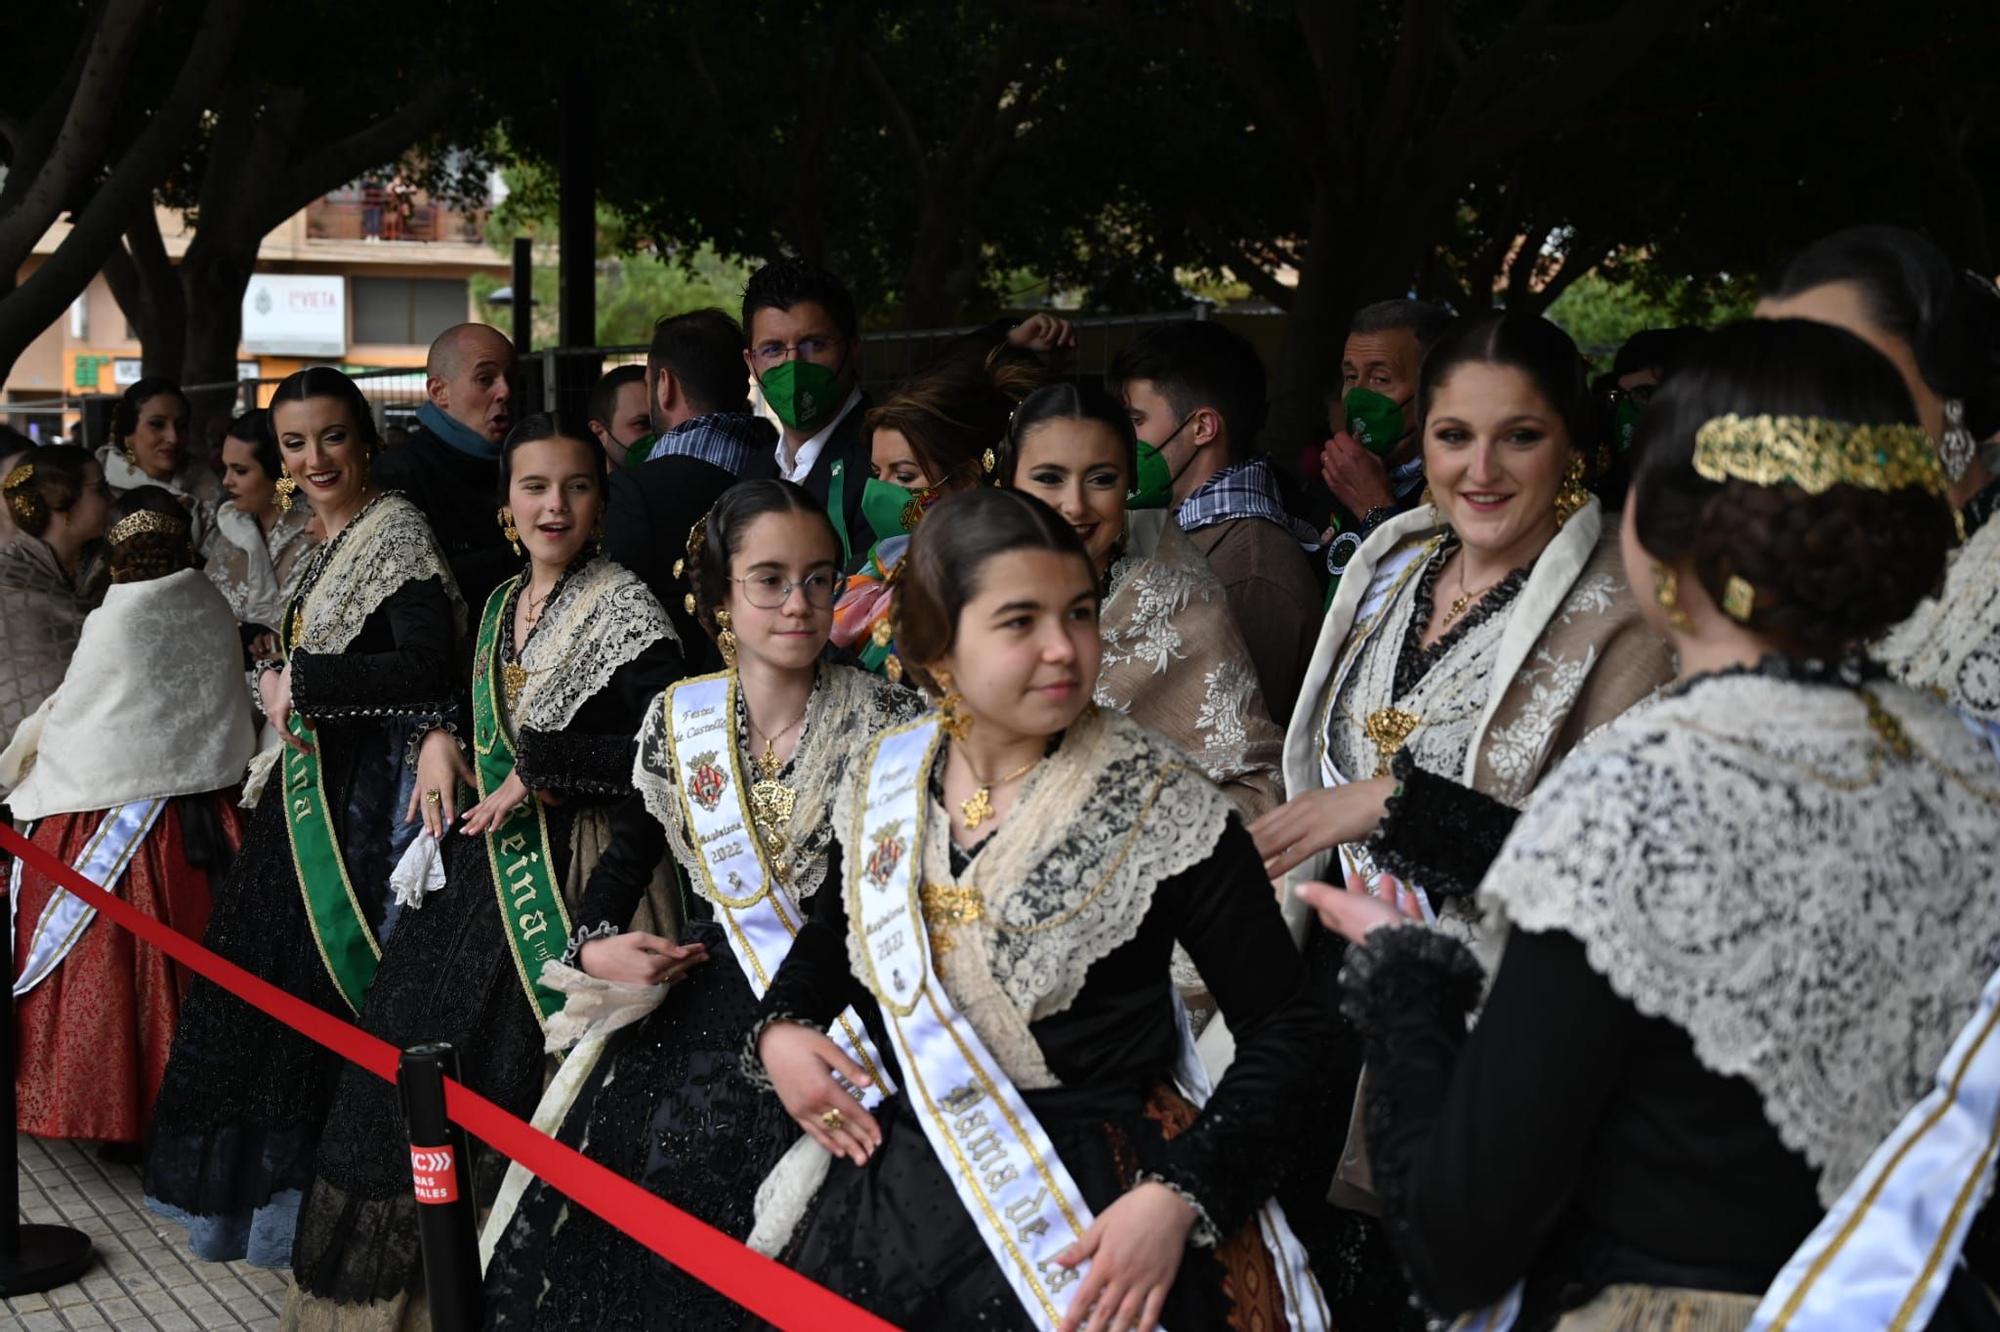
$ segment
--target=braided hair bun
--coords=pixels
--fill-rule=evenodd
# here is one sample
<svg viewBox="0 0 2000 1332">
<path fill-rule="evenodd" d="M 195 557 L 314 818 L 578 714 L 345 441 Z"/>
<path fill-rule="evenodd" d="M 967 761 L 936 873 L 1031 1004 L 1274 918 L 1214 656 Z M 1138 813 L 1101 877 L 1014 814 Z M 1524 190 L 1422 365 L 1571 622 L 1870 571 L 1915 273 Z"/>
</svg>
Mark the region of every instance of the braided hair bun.
<svg viewBox="0 0 2000 1332">
<path fill-rule="evenodd" d="M 114 505 L 115 516 L 108 533 L 110 579 L 115 584 L 133 583 L 166 576 L 194 566 L 194 557 L 190 542 L 191 518 L 176 496 L 158 486 L 141 486 L 126 492 Z"/>
<path fill-rule="evenodd" d="M 1915 407 L 1896 367 L 1858 338 L 1832 326 L 1796 320 L 1750 321 L 1721 330 L 1697 347 L 1656 396 L 1639 426 L 1633 504 L 1638 542 L 1657 560 L 1689 563 L 1707 595 L 1722 606 L 1733 579 L 1741 579 L 1755 595 L 1744 625 L 1782 651 L 1803 657 L 1834 658 L 1852 651 L 1901 621 L 1940 583 L 1955 529 L 1948 499 L 1915 486 L 1886 492 L 1843 482 L 1815 495 L 1790 482 L 1766 486 L 1735 479 L 1711 482 L 1693 469 L 1695 437 L 1702 424 L 1725 414 L 1811 417 L 1857 425 L 1915 424 Z"/>
</svg>

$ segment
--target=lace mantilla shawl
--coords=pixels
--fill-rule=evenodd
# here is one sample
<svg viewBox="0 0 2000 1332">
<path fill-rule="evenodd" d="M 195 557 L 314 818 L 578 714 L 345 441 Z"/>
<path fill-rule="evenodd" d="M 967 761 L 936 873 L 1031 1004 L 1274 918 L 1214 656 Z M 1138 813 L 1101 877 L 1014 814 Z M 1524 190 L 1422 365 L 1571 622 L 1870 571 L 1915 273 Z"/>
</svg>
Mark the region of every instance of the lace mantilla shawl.
<svg viewBox="0 0 2000 1332">
<path fill-rule="evenodd" d="M 1078 719 L 1055 752 L 1029 776 L 1005 822 L 985 843 L 963 877 L 951 875 L 948 816 L 933 802 L 921 855 L 925 883 L 974 890 L 978 904 L 975 919 L 929 920 L 932 955 L 948 993 L 1018 1086 L 1032 1089 L 1056 1085 L 1027 1024 L 1065 1011 L 1073 1004 L 1092 965 L 1138 935 L 1159 884 L 1211 855 L 1233 807 L 1191 761 L 1170 743 L 1119 713 L 1100 710 Z M 859 772 L 836 796 L 835 828 L 850 828 L 861 781 Z M 865 862 L 865 848 L 847 848 L 849 906 Z M 867 968 L 853 929 L 848 940 L 850 967 L 865 982 Z"/>
<path fill-rule="evenodd" d="M 1610 725 L 1543 783 L 1484 882 L 1481 899 L 1518 929 L 1566 931 L 1584 943 L 1590 965 L 1640 1010 L 1685 1029 L 1703 1066 L 1750 1081 L 1779 1137 L 1817 1169 L 1820 1200 L 1830 1205 L 1900 1118 L 1931 1089 L 1941 1059 L 2000 961 L 2000 901 L 1993 893 L 1993 848 L 2000 843 L 2000 767 L 1958 718 L 1926 696 L 1886 683 L 1875 690 L 1917 751 L 1899 760 L 1870 727 L 1863 702 L 1852 690 L 1743 675 L 1709 679 Z"/>
<path fill-rule="evenodd" d="M 1913 687 L 1940 690 L 1952 705 L 1987 722 L 2000 722 L 2000 521 L 1987 521 L 1954 556 L 1941 597 L 1927 600 L 1886 639 L 1879 656 L 1897 677 Z"/>
<path fill-rule="evenodd" d="M 95 454 L 103 469 L 106 483 L 120 495 L 144 486 L 155 486 L 186 501 L 190 518 L 190 544 L 199 556 L 204 559 L 212 552 L 217 533 L 217 517 L 224 497 L 218 476 L 191 458 L 179 474 L 164 481 L 153 478 L 136 467 L 116 445 L 105 445 Z"/>
<path fill-rule="evenodd" d="M 1229 786 L 1247 822 L 1276 803 L 1283 734 L 1272 723 L 1248 649 L 1230 613 L 1223 588 L 1198 550 L 1176 524 L 1167 523 L 1150 553 L 1138 548 L 1113 565 L 1101 621 L 1103 656 L 1094 698 L 1100 706 L 1115 709 L 1174 741 L 1217 783 Z"/>
<path fill-rule="evenodd" d="M 870 736 L 918 716 L 925 707 L 920 696 L 870 673 L 842 665 L 823 664 L 808 706 L 803 731 L 784 779 L 797 792 L 791 819 L 785 831 L 790 852 L 786 866 L 771 868 L 795 903 L 803 904 L 824 882 L 833 827 L 828 815 L 850 759 L 864 751 Z M 667 729 L 667 692 L 650 704 L 640 734 L 633 780 L 646 805 L 665 830 L 669 846 L 697 892 L 702 892 L 701 858 L 687 834 Z M 752 770 L 750 757 L 739 750 L 738 759 L 746 773 Z"/>
<path fill-rule="evenodd" d="M 0 550 L 0 745 L 60 685 L 88 614 L 104 595 L 104 571 L 101 561 L 89 562 L 73 581 L 54 550 L 40 539 L 23 532 Z"/>
<path fill-rule="evenodd" d="M 305 504 L 295 504 L 291 510 L 282 511 L 268 533 L 264 532 L 256 518 L 226 504 L 216 511 L 216 540 L 212 541 L 205 567 L 206 576 L 222 592 L 238 622 L 276 628 L 306 566 L 306 556 L 319 543 L 306 532 L 311 515 Z"/>
<path fill-rule="evenodd" d="M 520 659 L 528 678 L 510 720 L 515 728 L 525 727 L 544 732 L 559 732 L 567 727 L 582 704 L 606 687 L 615 672 L 662 638 L 679 641 L 662 606 L 637 576 L 608 558 L 597 557 L 567 581 L 553 607 L 546 608 Z"/>
<path fill-rule="evenodd" d="M 352 530 L 312 552 L 312 561 L 330 560 L 330 564 L 315 577 L 311 569 L 302 577 L 315 579 L 305 603 L 300 648 L 317 653 L 341 653 L 359 635 L 368 617 L 403 585 L 433 578 L 442 581 L 453 606 L 456 630 L 465 632 L 465 607 L 442 553 L 420 511 L 400 494 L 390 493 L 379 498 L 354 520 Z"/>
</svg>

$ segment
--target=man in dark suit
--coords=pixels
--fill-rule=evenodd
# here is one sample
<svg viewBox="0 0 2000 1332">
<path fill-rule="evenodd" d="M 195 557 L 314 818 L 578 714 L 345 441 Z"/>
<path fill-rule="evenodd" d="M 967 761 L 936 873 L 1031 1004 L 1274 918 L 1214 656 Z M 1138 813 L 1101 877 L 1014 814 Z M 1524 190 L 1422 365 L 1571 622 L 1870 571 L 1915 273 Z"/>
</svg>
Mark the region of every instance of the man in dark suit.
<svg viewBox="0 0 2000 1332">
<path fill-rule="evenodd" d="M 430 346 L 426 368 L 426 401 L 417 409 L 418 426 L 404 443 L 384 452 L 372 465 L 373 481 L 380 488 L 402 491 L 425 514 L 471 615 L 475 622 L 493 588 L 521 568 L 521 557 L 511 550 L 496 519 L 500 448 L 514 421 L 515 353 L 510 341 L 495 328 L 466 322 L 446 330 Z"/>
<path fill-rule="evenodd" d="M 745 287 L 742 314 L 749 345 L 743 359 L 782 427 L 772 461 L 777 476 L 798 483 L 826 507 L 842 543 L 843 565 L 850 568 L 865 555 L 874 538 L 860 507 L 870 463 L 863 422 L 869 402 L 858 386 L 861 343 L 853 298 L 836 276 L 801 259 L 782 259 L 757 270 Z"/>
<path fill-rule="evenodd" d="M 769 475 L 778 432 L 767 420 L 749 412 L 742 331 L 723 310 L 710 308 L 662 319 L 656 326 L 645 369 L 646 394 L 657 439 L 648 461 L 611 472 L 604 523 L 606 555 L 638 574 L 666 608 L 692 667 L 708 671 L 721 666 L 712 644 L 684 604 L 690 586 L 672 572 L 684 555 L 691 526 L 707 513 L 721 493 L 743 476 Z"/>
</svg>

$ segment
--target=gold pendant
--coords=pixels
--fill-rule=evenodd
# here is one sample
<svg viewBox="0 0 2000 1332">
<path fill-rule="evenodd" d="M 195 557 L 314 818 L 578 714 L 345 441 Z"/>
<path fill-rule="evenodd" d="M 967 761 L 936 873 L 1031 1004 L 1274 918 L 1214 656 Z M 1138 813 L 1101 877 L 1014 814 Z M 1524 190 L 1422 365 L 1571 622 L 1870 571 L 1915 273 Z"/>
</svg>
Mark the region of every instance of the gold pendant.
<svg viewBox="0 0 2000 1332">
<path fill-rule="evenodd" d="M 1372 712 L 1364 722 L 1364 735 L 1378 750 L 1379 759 L 1376 775 L 1386 775 L 1390 771 L 1391 761 L 1418 727 L 1421 719 L 1415 714 L 1403 709 L 1391 707 Z"/>
<path fill-rule="evenodd" d="M 501 673 L 507 708 L 510 712 L 514 709 L 525 686 L 528 676 L 526 669 L 516 662 L 508 662 L 502 664 Z"/>
<path fill-rule="evenodd" d="M 749 793 L 751 816 L 768 851 L 775 855 L 785 844 L 785 832 L 793 813 L 797 796 L 794 788 L 767 777 L 752 783 Z"/>
<path fill-rule="evenodd" d="M 960 809 L 968 830 L 975 830 L 984 822 L 994 816 L 994 809 L 991 801 L 989 788 L 982 785 L 968 798 L 961 803 Z"/>
</svg>

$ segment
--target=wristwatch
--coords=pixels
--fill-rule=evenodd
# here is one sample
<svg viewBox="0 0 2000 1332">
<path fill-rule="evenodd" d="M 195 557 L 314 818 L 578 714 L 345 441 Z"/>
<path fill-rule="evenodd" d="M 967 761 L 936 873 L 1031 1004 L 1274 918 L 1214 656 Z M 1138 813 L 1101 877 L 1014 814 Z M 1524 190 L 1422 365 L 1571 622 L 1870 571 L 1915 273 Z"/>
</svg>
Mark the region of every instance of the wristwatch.
<svg viewBox="0 0 2000 1332">
<path fill-rule="evenodd" d="M 1359 529 L 1363 536 L 1370 534 L 1383 523 L 1399 515 L 1401 508 L 1394 504 L 1373 506 L 1364 516 Z"/>
</svg>

